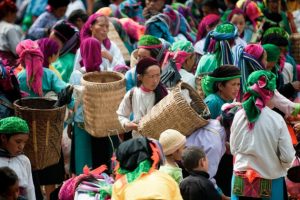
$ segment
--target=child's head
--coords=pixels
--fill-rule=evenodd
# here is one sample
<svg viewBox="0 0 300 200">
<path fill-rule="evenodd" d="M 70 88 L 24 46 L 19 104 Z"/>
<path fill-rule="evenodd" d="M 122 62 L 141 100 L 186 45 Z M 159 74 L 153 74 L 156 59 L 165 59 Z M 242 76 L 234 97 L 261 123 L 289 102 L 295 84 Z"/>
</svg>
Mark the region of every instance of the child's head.
<svg viewBox="0 0 300 200">
<path fill-rule="evenodd" d="M 187 171 L 203 171 L 208 172 L 208 160 L 206 156 L 204 151 L 200 148 L 198 147 L 188 147 L 183 151 L 182 156 L 182 163 L 184 167 Z"/>
<path fill-rule="evenodd" d="M 88 16 L 83 10 L 79 9 L 78 10 L 74 10 L 70 15 L 69 14 L 68 21 L 74 25 L 80 30 L 81 30 L 81 29 L 86 21 L 87 21 L 88 17 Z"/>
<path fill-rule="evenodd" d="M 37 41 L 37 42 L 44 56 L 44 58 L 43 67 L 49 68 L 49 64 L 50 64 L 56 61 L 59 55 L 59 51 L 60 49 L 59 45 L 55 40 L 48 38 L 44 38 Z"/>
<path fill-rule="evenodd" d="M 171 156 L 169 157 L 173 157 L 174 161 L 181 161 L 182 152 L 185 147 L 186 141 L 186 137 L 176 130 L 172 129 L 168 129 L 161 133 L 159 140 L 160 144 L 162 145 L 163 151 L 166 157 Z"/>
<path fill-rule="evenodd" d="M 18 178 L 16 174 L 13 170 L 8 167 L 1 167 L 0 170 L 0 199 L 12 200 L 16 200 L 18 198 L 19 194 L 19 185 Z"/>
<path fill-rule="evenodd" d="M 70 2 L 70 0 L 48 0 L 48 4 L 51 8 L 51 11 L 58 19 L 63 17 L 64 16 L 67 9 L 67 7 Z"/>
<path fill-rule="evenodd" d="M 228 21 L 235 25 L 236 26 L 237 26 L 240 37 L 242 33 L 243 35 L 244 30 L 246 26 L 246 18 L 242 9 L 236 8 L 234 9 L 233 9 L 231 13 L 230 13 L 228 17 Z"/>
<path fill-rule="evenodd" d="M 23 119 L 16 117 L 9 117 L 0 120 L 0 148 L 1 148 L 7 151 L 12 156 L 16 156 L 22 153 L 26 143 L 29 138 L 29 129 L 27 123 Z"/>
<path fill-rule="evenodd" d="M 149 57 L 147 58 L 140 59 L 136 66 L 136 71 L 138 75 L 138 86 L 142 85 L 144 87 L 149 90 L 154 91 L 158 85 L 160 81 L 160 77 L 161 71 L 158 61 L 157 61 L 154 59 Z"/>
</svg>

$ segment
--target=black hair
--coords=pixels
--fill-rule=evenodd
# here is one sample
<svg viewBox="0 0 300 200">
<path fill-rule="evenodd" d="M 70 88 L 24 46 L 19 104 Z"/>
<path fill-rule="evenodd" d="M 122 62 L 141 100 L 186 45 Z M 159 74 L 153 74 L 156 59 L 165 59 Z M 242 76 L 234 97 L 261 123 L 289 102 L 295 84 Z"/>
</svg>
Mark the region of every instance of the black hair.
<svg viewBox="0 0 300 200">
<path fill-rule="evenodd" d="M 286 38 L 282 36 L 277 33 L 272 33 L 266 36 L 263 36 L 262 41 L 261 40 L 262 45 L 265 44 L 273 44 L 280 47 L 285 46 L 283 47 L 288 46 L 289 42 Z"/>
<path fill-rule="evenodd" d="M 67 7 L 70 2 L 70 0 L 48 0 L 48 5 L 49 5 L 55 9 L 62 7 Z"/>
<path fill-rule="evenodd" d="M 15 13 L 17 12 L 17 8 L 15 3 L 13 2 L 15 1 L 10 0 L 8 1 L 0 1 L 0 20 L 5 17 L 8 13 L 13 12 L 11 13 Z"/>
<path fill-rule="evenodd" d="M 227 65 L 223 65 L 215 69 L 209 76 L 211 76 L 217 78 L 222 78 L 234 76 L 241 75 L 240 69 L 237 67 L 233 65 L 229 65 L 229 64 Z M 218 85 L 218 84 L 222 84 L 224 87 L 229 80 L 225 80 L 227 81 L 223 81 L 215 82 L 213 86 L 213 91 L 216 92 L 219 90 Z"/>
<path fill-rule="evenodd" d="M 7 192 L 9 191 L 10 187 L 14 185 L 19 180 L 17 174 L 16 175 L 15 171 L 8 167 L 0 167 L 0 196 L 5 197 L 7 196 Z"/>
<path fill-rule="evenodd" d="M 192 171 L 196 168 L 197 168 L 199 164 L 199 160 L 204 159 L 206 159 L 206 156 L 204 151 L 202 148 L 194 146 L 190 147 L 187 147 L 187 148 L 183 150 L 182 157 L 182 163 L 184 167 L 187 171 Z"/>
<path fill-rule="evenodd" d="M 82 20 L 84 22 L 86 22 L 88 19 L 88 15 L 81 9 L 76 9 L 78 10 L 74 10 L 73 13 L 72 11 L 67 20 L 68 21 L 73 24 L 76 24 L 76 22 L 78 18 Z"/>
</svg>

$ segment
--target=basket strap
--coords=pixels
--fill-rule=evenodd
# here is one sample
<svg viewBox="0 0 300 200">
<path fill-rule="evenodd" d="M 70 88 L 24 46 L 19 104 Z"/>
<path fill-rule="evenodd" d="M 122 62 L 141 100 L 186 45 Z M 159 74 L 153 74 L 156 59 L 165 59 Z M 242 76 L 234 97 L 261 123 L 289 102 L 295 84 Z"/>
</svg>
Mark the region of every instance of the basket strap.
<svg viewBox="0 0 300 200">
<path fill-rule="evenodd" d="M 130 91 L 129 97 L 130 103 L 131 107 L 132 105 L 132 101 L 135 88 L 132 88 Z"/>
<path fill-rule="evenodd" d="M 7 102 L 0 98 L 0 104 L 1 104 L 11 109 L 14 109 L 13 105 L 9 102 Z"/>
</svg>

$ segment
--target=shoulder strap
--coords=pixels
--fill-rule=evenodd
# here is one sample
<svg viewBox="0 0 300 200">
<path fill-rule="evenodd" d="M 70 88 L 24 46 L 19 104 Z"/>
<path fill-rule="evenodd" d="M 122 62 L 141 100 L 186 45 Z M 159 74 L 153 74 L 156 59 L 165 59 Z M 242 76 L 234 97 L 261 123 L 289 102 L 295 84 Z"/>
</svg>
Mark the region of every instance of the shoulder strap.
<svg viewBox="0 0 300 200">
<path fill-rule="evenodd" d="M 135 87 L 134 89 L 133 87 L 130 91 L 129 97 L 131 106 L 132 106 L 132 100 L 134 92 Z"/>
</svg>

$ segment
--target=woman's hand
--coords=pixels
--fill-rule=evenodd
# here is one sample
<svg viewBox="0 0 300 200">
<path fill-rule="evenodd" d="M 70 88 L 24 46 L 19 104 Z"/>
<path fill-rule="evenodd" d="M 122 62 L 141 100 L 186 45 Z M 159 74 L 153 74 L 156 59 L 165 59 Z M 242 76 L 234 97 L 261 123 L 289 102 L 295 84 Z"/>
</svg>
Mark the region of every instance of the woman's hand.
<svg viewBox="0 0 300 200">
<path fill-rule="evenodd" d="M 295 131 L 298 135 L 300 132 L 300 123 L 296 123 L 293 128 L 294 128 Z"/>
<path fill-rule="evenodd" d="M 125 129 L 128 130 L 133 130 L 137 131 L 138 129 L 138 124 L 137 124 L 133 122 L 129 122 L 125 124 Z"/>
<path fill-rule="evenodd" d="M 110 63 L 113 61 L 113 57 L 112 56 L 108 51 L 104 50 L 102 50 L 101 53 L 102 57 L 108 59 Z"/>
</svg>

